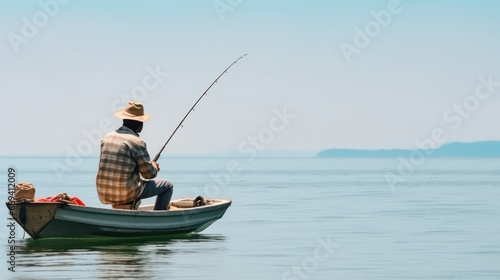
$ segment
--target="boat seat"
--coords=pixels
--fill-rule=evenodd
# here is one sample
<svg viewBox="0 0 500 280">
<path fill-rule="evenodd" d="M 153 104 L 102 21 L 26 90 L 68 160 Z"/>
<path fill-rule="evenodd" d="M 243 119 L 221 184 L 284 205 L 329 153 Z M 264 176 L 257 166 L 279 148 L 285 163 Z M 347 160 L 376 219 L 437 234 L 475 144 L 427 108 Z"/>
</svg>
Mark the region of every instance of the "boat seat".
<svg viewBox="0 0 500 280">
<path fill-rule="evenodd" d="M 132 210 L 132 204 L 126 204 L 122 205 L 114 204 L 112 206 L 113 209 L 128 210 Z"/>
<path fill-rule="evenodd" d="M 137 210 L 139 207 L 141 203 L 141 202 L 139 199 L 137 202 L 136 200 L 134 205 L 134 202 L 135 201 L 125 204 L 113 204 L 111 205 L 113 209 L 126 210 Z"/>
</svg>

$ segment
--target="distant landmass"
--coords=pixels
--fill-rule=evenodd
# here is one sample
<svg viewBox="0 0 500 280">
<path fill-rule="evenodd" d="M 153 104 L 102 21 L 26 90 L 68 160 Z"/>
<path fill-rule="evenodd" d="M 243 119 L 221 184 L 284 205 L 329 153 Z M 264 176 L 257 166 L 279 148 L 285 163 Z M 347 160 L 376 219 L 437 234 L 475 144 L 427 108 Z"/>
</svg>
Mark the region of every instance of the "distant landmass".
<svg viewBox="0 0 500 280">
<path fill-rule="evenodd" d="M 436 149 L 420 150 L 429 156 L 436 157 L 500 157 L 500 141 L 484 141 L 482 142 L 477 142 L 467 143 L 457 142 L 446 144 Z M 329 149 L 319 152 L 318 157 L 370 157 L 379 158 L 406 157 L 410 156 L 412 152 L 419 151 L 417 150 L 394 149 L 380 150 L 367 150 L 345 149 Z"/>
</svg>

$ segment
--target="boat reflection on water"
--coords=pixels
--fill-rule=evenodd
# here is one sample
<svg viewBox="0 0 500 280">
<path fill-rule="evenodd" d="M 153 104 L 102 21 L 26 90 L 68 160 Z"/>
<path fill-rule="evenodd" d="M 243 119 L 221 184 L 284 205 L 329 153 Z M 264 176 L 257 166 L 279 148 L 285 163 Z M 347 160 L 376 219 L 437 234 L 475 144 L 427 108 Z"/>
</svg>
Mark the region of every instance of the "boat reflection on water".
<svg viewBox="0 0 500 280">
<path fill-rule="evenodd" d="M 109 279 L 150 278 L 158 277 L 158 271 L 165 273 L 168 269 L 172 255 L 177 254 L 183 254 L 192 256 L 199 253 L 207 254 L 206 250 L 214 251 L 224 247 L 219 244 L 225 241 L 225 237 L 221 235 L 197 234 L 183 234 L 185 235 L 123 238 L 106 237 L 88 238 L 50 238 L 38 240 L 30 239 L 23 240 L 16 247 L 16 257 L 17 275 L 29 277 L 43 276 L 48 274 L 54 275 L 56 270 L 61 277 L 88 279 L 104 278 Z M 71 275 L 64 275 L 64 266 L 71 266 Z M 214 246 L 199 246 L 199 243 L 214 243 Z"/>
</svg>

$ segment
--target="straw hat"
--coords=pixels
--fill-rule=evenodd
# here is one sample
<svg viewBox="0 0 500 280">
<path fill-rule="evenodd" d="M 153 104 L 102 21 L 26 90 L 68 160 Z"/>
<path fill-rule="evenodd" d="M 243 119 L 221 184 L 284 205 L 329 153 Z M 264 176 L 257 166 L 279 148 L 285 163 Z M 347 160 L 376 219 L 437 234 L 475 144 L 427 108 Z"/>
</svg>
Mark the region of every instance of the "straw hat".
<svg viewBox="0 0 500 280">
<path fill-rule="evenodd" d="M 150 117 L 151 116 L 145 113 L 144 114 L 144 109 L 142 104 L 141 102 L 129 101 L 125 108 L 126 109 L 115 111 L 114 116 L 120 119 L 137 120 L 135 121 L 146 122 Z"/>
</svg>

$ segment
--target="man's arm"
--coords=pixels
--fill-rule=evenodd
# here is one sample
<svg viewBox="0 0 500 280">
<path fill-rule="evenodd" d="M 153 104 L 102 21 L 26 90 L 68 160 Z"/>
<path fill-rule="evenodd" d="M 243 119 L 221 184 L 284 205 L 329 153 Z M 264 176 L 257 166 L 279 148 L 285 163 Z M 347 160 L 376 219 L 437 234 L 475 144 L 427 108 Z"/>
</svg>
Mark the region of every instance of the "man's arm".
<svg viewBox="0 0 500 280">
<path fill-rule="evenodd" d="M 142 145 L 138 145 L 134 154 L 134 156 L 138 164 L 139 172 L 143 178 L 148 179 L 152 179 L 156 177 L 159 170 L 159 165 L 155 162 L 151 161 L 150 158 L 148 151 L 147 153 L 146 143 L 142 141 Z"/>
</svg>

